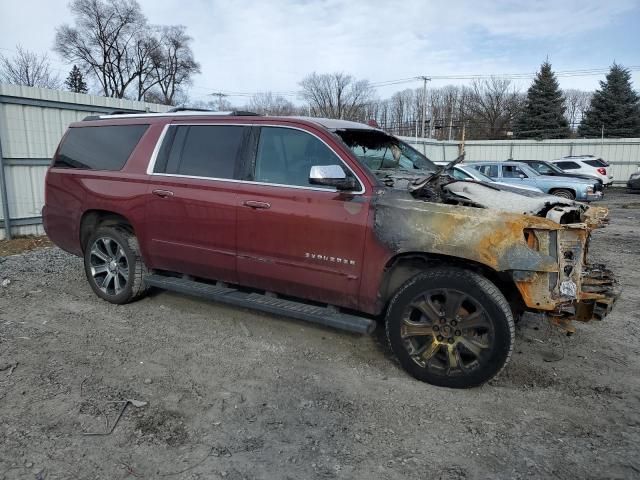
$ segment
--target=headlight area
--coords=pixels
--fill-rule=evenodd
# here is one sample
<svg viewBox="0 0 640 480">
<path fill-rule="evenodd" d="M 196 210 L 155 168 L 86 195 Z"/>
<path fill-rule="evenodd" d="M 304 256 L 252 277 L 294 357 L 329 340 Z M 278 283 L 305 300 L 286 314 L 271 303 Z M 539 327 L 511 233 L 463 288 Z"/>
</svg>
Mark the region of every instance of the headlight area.
<svg viewBox="0 0 640 480">
<path fill-rule="evenodd" d="M 558 230 L 525 229 L 524 234 L 525 241 L 530 249 L 549 255 L 556 260 L 558 265 L 557 272 L 526 272 L 516 271 L 512 272 L 513 279 L 528 308 L 535 311 L 545 311 L 552 322 L 562 328 L 568 333 L 572 333 L 576 330 L 571 324 L 572 320 L 587 321 L 594 319 L 600 320 L 609 313 L 618 295 L 617 285 L 612 273 L 601 265 L 588 265 L 586 258 L 586 253 L 590 230 L 585 224 L 568 226 Z"/>
</svg>

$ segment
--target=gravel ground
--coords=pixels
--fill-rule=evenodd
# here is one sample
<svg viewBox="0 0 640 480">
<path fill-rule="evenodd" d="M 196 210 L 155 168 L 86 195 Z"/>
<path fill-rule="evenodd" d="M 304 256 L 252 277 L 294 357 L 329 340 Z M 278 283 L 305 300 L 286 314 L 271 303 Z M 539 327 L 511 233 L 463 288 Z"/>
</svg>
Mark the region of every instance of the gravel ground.
<svg viewBox="0 0 640 480">
<path fill-rule="evenodd" d="M 11 281 L 0 289 L 0 479 L 110 479 L 143 478 L 195 479 L 408 478 L 422 479 L 527 478 L 640 478 L 638 447 L 640 440 L 640 292 L 640 196 L 610 191 L 605 202 L 612 208 L 612 224 L 594 234 L 591 250 L 592 259 L 606 263 L 616 272 L 625 290 L 613 313 L 602 323 L 581 324 L 573 337 L 563 337 L 536 317 L 518 323 L 515 356 L 501 376 L 482 388 L 462 391 L 433 387 L 411 379 L 392 361 L 381 332 L 371 337 L 359 337 L 290 320 L 227 307 L 161 291 L 133 304 L 118 307 L 97 299 L 84 279 L 81 260 L 52 247 L 0 259 L 0 281 Z M 143 406 L 128 406 L 111 435 L 89 436 L 85 432 L 105 432 L 115 420 L 124 398 L 148 403 Z"/>
</svg>

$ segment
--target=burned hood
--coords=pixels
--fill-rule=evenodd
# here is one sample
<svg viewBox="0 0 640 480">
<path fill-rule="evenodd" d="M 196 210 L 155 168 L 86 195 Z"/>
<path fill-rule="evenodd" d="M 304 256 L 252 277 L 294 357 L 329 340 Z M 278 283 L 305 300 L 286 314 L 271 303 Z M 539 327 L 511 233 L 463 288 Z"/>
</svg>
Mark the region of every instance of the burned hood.
<svg viewBox="0 0 640 480">
<path fill-rule="evenodd" d="M 549 219 L 557 223 L 579 223 L 583 221 L 583 214 L 589 208 L 585 204 L 568 199 L 535 191 L 529 191 L 506 185 L 470 180 L 457 180 L 446 174 L 435 173 L 431 178 L 427 179 L 422 175 L 408 171 L 388 171 L 383 173 L 377 172 L 378 178 L 387 186 L 395 190 L 409 192 L 410 196 L 420 201 L 477 207 L 524 215 L 535 216 Z"/>
<path fill-rule="evenodd" d="M 465 199 L 479 206 L 486 208 L 526 215 L 533 215 L 550 219 L 559 223 L 578 223 L 582 221 L 582 216 L 588 207 L 584 204 L 556 196 L 530 191 L 516 191 L 507 187 L 499 185 L 495 186 L 479 182 L 465 181 L 455 181 L 442 186 L 443 191 L 459 198 Z"/>
</svg>

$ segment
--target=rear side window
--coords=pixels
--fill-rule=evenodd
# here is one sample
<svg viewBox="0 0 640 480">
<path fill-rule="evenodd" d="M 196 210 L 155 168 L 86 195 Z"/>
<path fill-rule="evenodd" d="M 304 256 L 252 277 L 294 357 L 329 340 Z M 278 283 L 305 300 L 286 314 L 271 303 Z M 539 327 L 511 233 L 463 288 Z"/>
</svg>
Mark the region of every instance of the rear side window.
<svg viewBox="0 0 640 480">
<path fill-rule="evenodd" d="M 527 176 L 518 166 L 510 165 L 503 165 L 502 168 L 502 174 L 503 178 L 520 178 L 521 175 L 525 177 L 527 177 Z"/>
<path fill-rule="evenodd" d="M 498 176 L 498 166 L 494 164 L 495 165 L 483 165 L 475 166 L 476 169 L 485 175 L 491 178 L 497 178 Z"/>
<path fill-rule="evenodd" d="M 236 177 L 236 172 L 241 162 L 242 148 L 248 137 L 250 128 L 241 126 L 213 125 L 192 125 L 190 126 L 172 126 L 168 131 L 154 167 L 154 172 L 212 178 L 232 179 Z"/>
<path fill-rule="evenodd" d="M 568 161 L 564 161 L 562 162 L 556 162 L 557 166 L 564 170 L 579 169 L 581 168 L 580 165 L 574 162 Z"/>
<path fill-rule="evenodd" d="M 116 171 L 122 169 L 134 149 L 149 125 L 120 125 L 81 127 L 70 128 L 61 145 L 53 165 L 53 167 Z"/>
<path fill-rule="evenodd" d="M 601 167 L 606 167 L 607 165 L 602 160 L 598 159 L 594 160 L 585 160 L 584 163 L 590 166 L 598 168 Z"/>
</svg>

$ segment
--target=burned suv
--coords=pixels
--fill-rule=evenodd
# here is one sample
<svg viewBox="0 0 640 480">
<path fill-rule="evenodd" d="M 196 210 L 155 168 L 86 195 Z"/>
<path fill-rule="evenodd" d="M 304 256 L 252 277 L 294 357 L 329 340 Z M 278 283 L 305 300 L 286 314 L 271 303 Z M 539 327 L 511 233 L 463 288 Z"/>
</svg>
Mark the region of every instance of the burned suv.
<svg viewBox="0 0 640 480">
<path fill-rule="evenodd" d="M 45 228 L 50 238 L 64 250 L 83 257 L 88 284 L 101 299 L 120 304 L 137 299 L 153 286 L 362 333 L 370 333 L 383 318 L 389 343 L 402 366 L 414 377 L 439 386 L 470 387 L 484 383 L 505 368 L 514 347 L 514 319 L 527 311 L 546 313 L 553 322 L 571 331 L 571 320 L 602 319 L 609 311 L 616 297 L 613 278 L 603 266 L 587 264 L 586 253 L 590 231 L 605 222 L 607 210 L 533 192 L 527 196 L 481 182 L 454 179 L 408 145 L 378 129 L 348 121 L 314 118 L 278 117 L 186 111 L 168 114 L 107 115 L 72 124 L 60 143 L 46 178 Z"/>
</svg>

